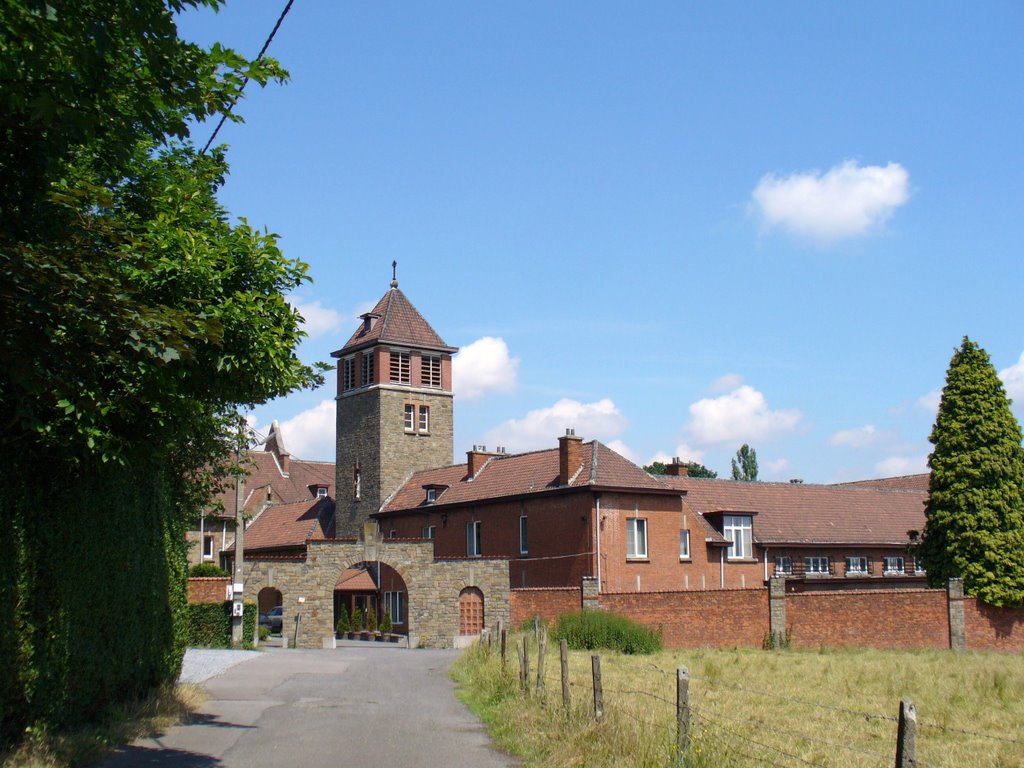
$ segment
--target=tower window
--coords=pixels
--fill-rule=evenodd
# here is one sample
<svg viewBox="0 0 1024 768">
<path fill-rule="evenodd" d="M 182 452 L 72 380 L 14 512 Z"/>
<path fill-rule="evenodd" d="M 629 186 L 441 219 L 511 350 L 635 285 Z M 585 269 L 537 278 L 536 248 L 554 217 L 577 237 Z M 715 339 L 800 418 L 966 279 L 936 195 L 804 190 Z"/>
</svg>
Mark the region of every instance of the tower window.
<svg viewBox="0 0 1024 768">
<path fill-rule="evenodd" d="M 421 360 L 421 383 L 423 386 L 441 388 L 441 358 L 434 356 L 424 356 Z"/>
<path fill-rule="evenodd" d="M 471 557 L 480 557 L 482 552 L 481 539 L 481 521 L 474 521 L 467 524 L 466 528 L 467 532 L 467 555 Z"/>
<path fill-rule="evenodd" d="M 418 412 L 419 414 L 418 428 L 421 433 L 425 433 L 429 432 L 430 422 L 430 411 L 429 406 L 419 406 Z"/>
<path fill-rule="evenodd" d="M 353 498 L 358 502 L 361 498 L 361 470 L 358 463 L 354 467 Z"/>
<path fill-rule="evenodd" d="M 342 387 L 343 391 L 352 390 L 355 386 L 355 361 L 354 357 L 348 357 L 343 359 L 342 364 Z"/>
<path fill-rule="evenodd" d="M 404 427 L 407 432 L 412 432 L 415 428 L 415 405 L 406 403 L 404 407 Z"/>
<path fill-rule="evenodd" d="M 372 352 L 364 352 L 362 356 L 362 367 L 361 386 L 368 386 L 374 383 L 374 360 Z"/>
<path fill-rule="evenodd" d="M 390 381 L 394 383 L 406 384 L 410 384 L 410 354 L 407 352 L 391 352 L 390 357 Z"/>
</svg>

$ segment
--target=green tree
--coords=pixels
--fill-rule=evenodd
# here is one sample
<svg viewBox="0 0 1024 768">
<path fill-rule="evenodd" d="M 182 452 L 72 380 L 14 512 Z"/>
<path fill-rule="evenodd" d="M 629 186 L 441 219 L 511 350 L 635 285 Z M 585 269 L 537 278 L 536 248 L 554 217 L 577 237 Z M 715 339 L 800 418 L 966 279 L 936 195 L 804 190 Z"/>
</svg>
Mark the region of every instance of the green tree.
<svg viewBox="0 0 1024 768">
<path fill-rule="evenodd" d="M 691 461 L 684 464 L 687 469 L 687 474 L 689 477 L 717 479 L 717 472 L 708 468 L 700 463 Z M 662 475 L 666 474 L 666 466 L 663 462 L 655 461 L 648 465 L 642 467 L 647 474 L 658 475 Z"/>
<path fill-rule="evenodd" d="M 966 591 L 995 606 L 1018 606 L 1024 603 L 1024 452 L 1020 425 L 1010 410 L 1010 402 L 987 353 L 965 336 L 960 348 L 955 351 L 948 369 L 937 418 L 929 439 L 934 447 L 928 459 L 931 470 L 925 528 L 918 552 L 932 586 L 943 586 L 950 577 L 963 577 Z"/>
<path fill-rule="evenodd" d="M 758 478 L 758 467 L 756 450 L 744 443 L 737 452 L 735 457 L 731 461 L 732 479 L 742 481 L 756 481 Z"/>
</svg>

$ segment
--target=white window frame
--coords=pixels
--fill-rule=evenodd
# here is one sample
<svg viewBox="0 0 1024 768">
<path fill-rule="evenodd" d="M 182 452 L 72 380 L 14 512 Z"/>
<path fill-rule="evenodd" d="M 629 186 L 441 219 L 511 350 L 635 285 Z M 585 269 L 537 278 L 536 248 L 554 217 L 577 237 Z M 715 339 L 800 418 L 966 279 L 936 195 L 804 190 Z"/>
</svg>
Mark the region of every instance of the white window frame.
<svg viewBox="0 0 1024 768">
<path fill-rule="evenodd" d="M 690 533 L 688 529 L 680 529 L 680 560 L 688 560 L 691 558 L 690 551 Z"/>
<path fill-rule="evenodd" d="M 213 534 L 204 534 L 202 542 L 202 560 L 211 560 L 214 558 L 215 550 L 215 538 Z"/>
<path fill-rule="evenodd" d="M 466 525 L 467 537 L 467 557 L 482 557 L 482 530 L 481 521 L 471 521 Z"/>
<path fill-rule="evenodd" d="M 389 369 L 390 377 L 389 382 L 407 385 L 411 383 L 411 356 L 409 352 L 390 351 L 390 365 Z"/>
<path fill-rule="evenodd" d="M 362 358 L 361 385 L 365 387 L 373 384 L 374 370 L 374 358 L 372 350 L 371 352 L 363 352 Z"/>
<path fill-rule="evenodd" d="M 727 552 L 727 558 L 731 560 L 746 560 L 753 559 L 752 524 L 752 517 L 748 515 L 723 515 L 723 536 L 731 542 Z"/>
<path fill-rule="evenodd" d="M 441 388 L 442 384 L 442 376 L 441 357 L 437 356 L 421 356 L 421 385 L 425 387 L 436 388 Z"/>
<path fill-rule="evenodd" d="M 342 388 L 344 392 L 355 388 L 355 360 L 354 356 L 349 356 L 342 359 Z"/>
<path fill-rule="evenodd" d="M 905 572 L 905 560 L 903 556 L 883 556 L 883 573 L 886 575 L 903 575 Z M 891 567 L 892 565 L 896 565 L 896 567 Z"/>
<path fill-rule="evenodd" d="M 528 517 L 525 515 L 521 515 L 519 519 L 519 551 L 520 555 L 524 555 L 528 554 Z"/>
<path fill-rule="evenodd" d="M 847 575 L 869 575 L 870 571 L 870 564 L 867 556 L 860 555 L 858 556 L 847 556 L 845 559 Z"/>
<path fill-rule="evenodd" d="M 418 408 L 418 430 L 420 433 L 427 434 L 430 430 L 430 407 L 426 405 L 420 405 Z"/>
<path fill-rule="evenodd" d="M 413 403 L 406 403 L 404 407 L 404 427 L 405 431 L 410 433 L 415 431 L 416 407 Z"/>
<path fill-rule="evenodd" d="M 829 575 L 829 571 L 830 564 L 828 556 L 804 556 L 805 575 Z M 824 569 L 819 568 L 823 563 Z"/>
<path fill-rule="evenodd" d="M 423 527 L 422 532 L 422 538 L 432 540 L 436 539 L 436 525 L 428 525 Z"/>
<path fill-rule="evenodd" d="M 645 560 L 648 558 L 647 535 L 647 518 L 628 518 L 626 522 L 626 558 L 629 560 Z"/>
<path fill-rule="evenodd" d="M 405 622 L 403 592 L 399 591 L 384 591 L 384 611 L 391 615 L 392 624 L 396 626 L 404 626 Z"/>
<path fill-rule="evenodd" d="M 779 576 L 793 575 L 793 566 L 792 557 L 788 555 L 775 556 L 774 575 Z"/>
</svg>

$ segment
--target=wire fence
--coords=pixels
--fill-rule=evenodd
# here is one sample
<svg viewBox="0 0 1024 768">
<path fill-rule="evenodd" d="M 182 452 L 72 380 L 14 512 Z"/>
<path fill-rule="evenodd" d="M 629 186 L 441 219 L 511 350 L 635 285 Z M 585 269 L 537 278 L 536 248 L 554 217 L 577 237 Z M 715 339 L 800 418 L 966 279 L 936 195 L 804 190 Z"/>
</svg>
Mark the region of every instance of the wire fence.
<svg viewBox="0 0 1024 768">
<path fill-rule="evenodd" d="M 653 676 L 631 678 L 618 670 L 604 679 L 599 655 L 592 656 L 590 674 L 570 662 L 563 644 L 548 648 L 546 628 L 541 624 L 536 631 L 517 638 L 514 649 L 509 649 L 507 631 L 499 628 L 484 640 L 488 648 L 500 646 L 503 667 L 510 668 L 518 657 L 519 690 L 524 697 L 538 698 L 545 707 L 562 707 L 567 715 L 582 716 L 601 724 L 610 719 L 635 728 L 646 740 L 660 743 L 665 765 L 706 766 L 812 766 L 826 768 L 837 766 L 941 768 L 954 765 L 984 765 L 986 760 L 966 761 L 962 755 L 952 755 L 940 745 L 966 740 L 994 745 L 995 765 L 1024 765 L 1024 739 L 1015 733 L 990 734 L 979 730 L 946 725 L 918 715 L 912 701 L 894 701 L 895 715 L 730 683 L 715 675 L 693 675 L 685 667 L 670 671 L 648 664 Z M 918 746 L 931 740 L 936 746 L 923 756 Z"/>
</svg>

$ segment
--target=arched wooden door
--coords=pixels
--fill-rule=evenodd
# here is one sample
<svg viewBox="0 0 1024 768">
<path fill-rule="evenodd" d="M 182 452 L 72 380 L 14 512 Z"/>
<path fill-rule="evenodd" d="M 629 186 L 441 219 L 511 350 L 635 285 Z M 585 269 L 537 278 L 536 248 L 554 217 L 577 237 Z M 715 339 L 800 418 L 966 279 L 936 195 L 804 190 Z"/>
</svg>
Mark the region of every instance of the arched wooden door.
<svg viewBox="0 0 1024 768">
<path fill-rule="evenodd" d="M 466 587 L 459 595 L 459 635 L 475 635 L 480 634 L 484 626 L 484 600 L 482 592 L 474 587 Z"/>
</svg>

